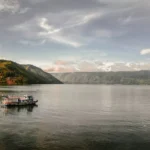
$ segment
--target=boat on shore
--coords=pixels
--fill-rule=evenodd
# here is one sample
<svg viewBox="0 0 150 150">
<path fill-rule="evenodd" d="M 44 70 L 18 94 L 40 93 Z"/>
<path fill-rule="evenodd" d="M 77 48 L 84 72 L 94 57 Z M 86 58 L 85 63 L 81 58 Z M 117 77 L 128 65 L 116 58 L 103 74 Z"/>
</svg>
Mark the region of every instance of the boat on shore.
<svg viewBox="0 0 150 150">
<path fill-rule="evenodd" d="M 22 96 L 22 97 L 5 95 L 6 96 L 1 97 L 3 98 L 1 105 L 4 106 L 21 106 L 36 105 L 38 101 L 39 100 L 34 100 L 33 96 L 30 96 L 26 95 Z"/>
</svg>

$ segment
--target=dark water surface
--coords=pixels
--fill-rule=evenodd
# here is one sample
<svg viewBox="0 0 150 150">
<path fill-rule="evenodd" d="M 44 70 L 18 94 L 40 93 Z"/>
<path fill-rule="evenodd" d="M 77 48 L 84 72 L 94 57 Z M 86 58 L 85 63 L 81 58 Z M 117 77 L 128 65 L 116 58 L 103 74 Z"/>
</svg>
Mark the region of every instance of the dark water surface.
<svg viewBox="0 0 150 150">
<path fill-rule="evenodd" d="M 20 150 L 24 149 L 29 150 L 149 150 L 150 148 L 150 86 L 122 86 L 118 85 L 114 86 L 98 85 L 35 85 L 31 86 L 0 87 L 0 94 L 20 95 L 29 94 L 34 96 L 39 102 L 37 107 L 26 107 L 4 108 L 0 108 L 0 150 Z"/>
</svg>

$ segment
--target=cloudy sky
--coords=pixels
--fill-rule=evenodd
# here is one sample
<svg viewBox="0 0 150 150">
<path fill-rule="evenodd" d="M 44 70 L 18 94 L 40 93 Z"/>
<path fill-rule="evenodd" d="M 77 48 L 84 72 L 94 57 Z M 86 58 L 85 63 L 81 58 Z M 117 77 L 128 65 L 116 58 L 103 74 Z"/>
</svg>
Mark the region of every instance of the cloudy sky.
<svg viewBox="0 0 150 150">
<path fill-rule="evenodd" d="M 49 72 L 96 71 L 141 70 L 150 69 L 150 0 L 0 0 L 0 58 L 6 59 L 10 59 L 17 62 L 25 64 L 32 64 L 40 67 Z"/>
</svg>

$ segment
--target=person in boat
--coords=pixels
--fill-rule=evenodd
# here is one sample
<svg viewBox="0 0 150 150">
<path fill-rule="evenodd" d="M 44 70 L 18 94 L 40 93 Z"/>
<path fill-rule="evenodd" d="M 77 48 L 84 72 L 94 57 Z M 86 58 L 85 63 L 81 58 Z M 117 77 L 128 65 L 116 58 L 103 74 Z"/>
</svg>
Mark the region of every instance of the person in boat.
<svg viewBox="0 0 150 150">
<path fill-rule="evenodd" d="M 28 96 L 28 98 L 29 102 L 33 102 L 33 97 L 32 96 Z"/>
<path fill-rule="evenodd" d="M 18 98 L 18 105 L 21 101 L 20 98 Z"/>
</svg>

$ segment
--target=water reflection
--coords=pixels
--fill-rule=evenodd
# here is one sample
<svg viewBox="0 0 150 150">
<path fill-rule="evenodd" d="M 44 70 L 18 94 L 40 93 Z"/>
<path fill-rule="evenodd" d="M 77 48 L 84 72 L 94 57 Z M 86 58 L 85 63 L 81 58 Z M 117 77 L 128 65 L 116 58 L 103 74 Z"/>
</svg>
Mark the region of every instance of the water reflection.
<svg viewBox="0 0 150 150">
<path fill-rule="evenodd" d="M 15 106 L 5 107 L 1 107 L 2 112 L 6 115 L 13 114 L 17 114 L 21 112 L 26 112 L 28 114 L 32 113 L 34 109 L 35 108 L 39 106 L 37 105 L 34 105 L 30 106 Z"/>
</svg>

